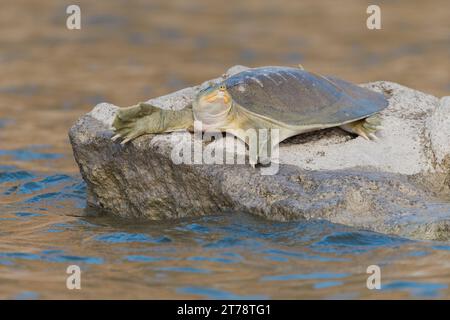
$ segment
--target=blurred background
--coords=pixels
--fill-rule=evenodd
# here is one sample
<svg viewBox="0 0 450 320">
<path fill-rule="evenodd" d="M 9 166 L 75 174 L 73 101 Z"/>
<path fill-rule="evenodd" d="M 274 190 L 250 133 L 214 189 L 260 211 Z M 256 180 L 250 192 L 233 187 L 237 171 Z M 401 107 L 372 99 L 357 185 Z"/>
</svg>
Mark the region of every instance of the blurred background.
<svg viewBox="0 0 450 320">
<path fill-rule="evenodd" d="M 27 0 L 3 0 L 0 17 L 0 118 L 5 128 L 1 134 L 3 148 L 13 148 L 36 143 L 52 144 L 61 153 L 70 153 L 66 132 L 71 124 L 83 113 L 91 109 L 96 103 L 107 101 L 120 106 L 126 106 L 188 86 L 194 85 L 221 74 L 232 65 L 240 64 L 249 66 L 278 65 L 294 66 L 300 63 L 310 70 L 324 74 L 331 74 L 356 83 L 384 80 L 392 81 L 439 96 L 448 95 L 450 91 L 450 6 L 448 0 L 400 0 L 378 1 L 348 0 L 337 2 L 333 0 L 285 0 L 279 1 L 257 0 L 240 1 L 180 0 L 105 0 L 101 1 Z M 382 14 L 382 30 L 368 30 L 366 26 L 368 4 L 379 4 Z M 66 6 L 77 3 L 81 9 L 81 30 L 67 30 L 66 25 Z M 72 163 L 66 163 L 64 169 L 76 169 Z"/>
<path fill-rule="evenodd" d="M 0 298 L 189 298 L 196 297 L 219 298 L 349 298 L 448 297 L 450 246 L 414 242 L 322 223 L 275 223 L 248 216 L 207 217 L 193 221 L 133 223 L 111 219 L 81 218 L 85 204 L 85 187 L 73 158 L 67 132 L 76 119 L 104 100 L 120 106 L 127 106 L 217 77 L 230 67 L 239 64 L 253 67 L 266 65 L 303 66 L 309 70 L 359 83 L 381 80 L 393 81 L 437 96 L 450 95 L 450 4 L 448 0 L 393 0 L 377 1 L 355 0 L 232 0 L 222 1 L 200 0 L 1 0 L 0 16 Z M 365 289 L 366 266 L 374 262 L 382 263 L 386 290 L 381 293 Z M 66 266 L 73 263 L 83 265 L 85 291 L 73 292 L 65 288 Z M 67 30 L 66 7 L 75 3 L 81 7 L 81 30 Z M 368 4 L 381 6 L 382 30 L 367 30 Z"/>
</svg>

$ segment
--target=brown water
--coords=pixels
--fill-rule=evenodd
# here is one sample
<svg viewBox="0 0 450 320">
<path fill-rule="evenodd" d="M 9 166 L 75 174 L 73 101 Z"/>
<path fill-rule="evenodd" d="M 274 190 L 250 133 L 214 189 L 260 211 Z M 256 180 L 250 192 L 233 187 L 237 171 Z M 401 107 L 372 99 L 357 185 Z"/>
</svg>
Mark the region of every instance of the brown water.
<svg viewBox="0 0 450 320">
<path fill-rule="evenodd" d="M 325 74 L 333 74 L 354 82 L 389 80 L 440 96 L 450 93 L 450 4 L 447 0 L 421 1 L 377 1 L 382 10 L 382 30 L 370 31 L 365 28 L 366 1 L 234 1 L 118 1 L 77 1 L 82 10 L 82 30 L 70 31 L 65 26 L 67 1 L 3 0 L 0 12 L 0 228 L 0 298 L 403 298 L 449 298 L 450 270 L 450 244 L 411 241 L 320 222 L 275 223 L 240 214 L 158 223 L 146 223 L 102 217 L 84 219 L 85 187 L 72 156 L 66 133 L 73 122 L 99 102 L 107 101 L 120 105 L 128 105 L 215 77 L 232 65 L 303 65 L 308 69 Z M 66 290 L 66 267 L 73 263 L 82 268 L 82 290 Z M 368 290 L 366 268 L 374 263 L 382 269 L 382 290 Z"/>
</svg>

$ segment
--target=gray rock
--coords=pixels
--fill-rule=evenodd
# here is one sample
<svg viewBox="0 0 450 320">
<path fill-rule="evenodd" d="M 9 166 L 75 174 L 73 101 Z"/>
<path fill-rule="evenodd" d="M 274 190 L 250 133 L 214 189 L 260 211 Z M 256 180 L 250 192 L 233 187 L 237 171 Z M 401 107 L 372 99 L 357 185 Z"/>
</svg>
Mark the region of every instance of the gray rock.
<svg viewBox="0 0 450 320">
<path fill-rule="evenodd" d="M 253 168 L 247 164 L 176 164 L 172 161 L 173 151 L 189 141 L 192 134 L 185 132 L 142 136 L 124 146 L 110 140 L 113 135 L 110 127 L 117 107 L 106 103 L 99 104 L 89 113 L 81 117 L 71 129 L 69 134 L 75 158 L 88 188 L 88 204 L 119 216 L 152 219 L 163 219 L 245 211 L 273 220 L 284 221 L 298 219 L 322 219 L 359 228 L 413 238 L 450 240 L 450 97 L 438 98 L 389 82 L 382 81 L 364 85 L 372 89 L 389 95 L 389 107 L 381 113 L 384 129 L 379 135 L 379 140 L 374 142 L 355 137 L 337 128 L 296 136 L 280 144 L 280 167 L 276 175 L 261 175 L 261 168 Z M 148 101 L 159 107 L 178 110 L 188 106 L 201 85 Z M 203 145 L 208 148 L 214 146 L 221 150 L 223 139 Z M 233 74 L 246 68 L 237 65 L 226 73 Z"/>
</svg>

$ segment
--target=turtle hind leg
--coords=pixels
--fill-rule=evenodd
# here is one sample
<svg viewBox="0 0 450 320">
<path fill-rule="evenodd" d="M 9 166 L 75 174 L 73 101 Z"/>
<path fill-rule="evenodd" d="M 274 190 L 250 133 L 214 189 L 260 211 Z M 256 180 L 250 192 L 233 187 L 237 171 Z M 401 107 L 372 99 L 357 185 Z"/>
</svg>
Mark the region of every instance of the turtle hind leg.
<svg viewBox="0 0 450 320">
<path fill-rule="evenodd" d="M 376 140 L 379 138 L 374 134 L 378 131 L 382 129 L 380 116 L 377 114 L 374 115 L 367 118 L 348 123 L 344 125 L 340 126 L 340 128 L 348 132 L 359 135 L 367 140 Z"/>
</svg>

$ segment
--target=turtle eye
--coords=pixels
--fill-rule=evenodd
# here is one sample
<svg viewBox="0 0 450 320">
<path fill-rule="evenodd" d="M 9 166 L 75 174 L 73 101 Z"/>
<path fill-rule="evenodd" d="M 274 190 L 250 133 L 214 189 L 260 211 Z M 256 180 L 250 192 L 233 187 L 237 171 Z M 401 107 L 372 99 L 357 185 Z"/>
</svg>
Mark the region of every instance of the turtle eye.
<svg viewBox="0 0 450 320">
<path fill-rule="evenodd" d="M 226 89 L 225 85 L 221 85 L 219 88 L 220 91 L 225 91 Z"/>
</svg>

